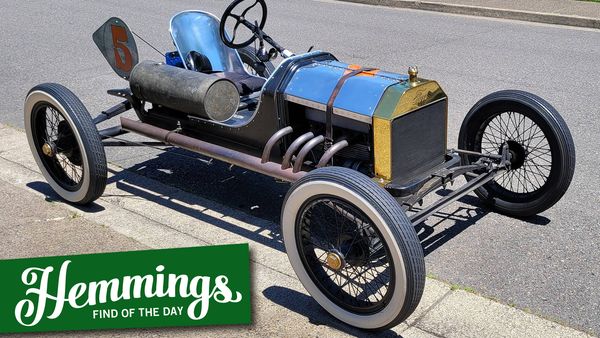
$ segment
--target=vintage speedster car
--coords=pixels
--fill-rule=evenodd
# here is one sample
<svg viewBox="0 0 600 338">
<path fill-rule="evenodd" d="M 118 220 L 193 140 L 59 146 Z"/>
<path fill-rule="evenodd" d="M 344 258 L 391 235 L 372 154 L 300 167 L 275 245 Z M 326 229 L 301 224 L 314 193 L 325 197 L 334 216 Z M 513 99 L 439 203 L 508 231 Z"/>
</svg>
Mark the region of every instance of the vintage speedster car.
<svg viewBox="0 0 600 338">
<path fill-rule="evenodd" d="M 263 31 L 267 16 L 265 0 L 235 0 L 220 19 L 203 11 L 185 11 L 172 17 L 170 31 L 177 51 L 166 53 L 164 60 L 139 62 L 133 34 L 121 19 L 111 18 L 93 34 L 94 41 L 117 74 L 129 81 L 129 88 L 108 90 L 109 94 L 124 98 L 123 102 L 92 118 L 80 100 L 71 91 L 58 84 L 41 84 L 30 90 L 25 103 L 25 125 L 31 150 L 46 180 L 61 197 L 74 204 L 88 204 L 101 196 L 106 185 L 107 169 L 104 147 L 110 140 L 130 144 L 119 136 L 130 131 L 166 144 L 179 147 L 292 183 L 284 202 L 281 218 L 282 233 L 288 257 L 299 279 L 315 300 L 336 318 L 362 329 L 384 329 L 404 321 L 415 309 L 422 296 L 425 279 L 423 251 L 414 226 L 473 190 L 489 208 L 521 219 L 542 212 L 556 203 L 565 194 L 574 173 L 575 149 L 569 130 L 558 112 L 542 98 L 523 91 L 509 90 L 492 93 L 475 104 L 462 123 L 457 149 L 447 149 L 448 99 L 439 83 L 421 78 L 413 66 L 404 75 L 342 62 L 330 53 L 319 51 L 295 54 L 283 48 Z M 427 206 L 421 206 L 424 196 L 464 176 L 465 184 Z M 133 108 L 139 121 L 121 117 L 119 126 L 98 131 L 95 125 Z M 283 59 L 276 68 L 269 61 L 280 55 Z M 237 42 L 245 29 L 245 41 Z M 267 51 L 265 42 L 274 47 Z"/>
</svg>

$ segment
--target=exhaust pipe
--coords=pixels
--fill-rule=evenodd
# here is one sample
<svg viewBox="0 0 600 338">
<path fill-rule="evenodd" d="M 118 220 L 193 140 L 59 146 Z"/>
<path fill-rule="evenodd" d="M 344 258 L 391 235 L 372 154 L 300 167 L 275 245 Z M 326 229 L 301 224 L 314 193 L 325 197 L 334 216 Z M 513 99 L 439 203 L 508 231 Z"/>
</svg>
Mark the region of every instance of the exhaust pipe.
<svg viewBox="0 0 600 338">
<path fill-rule="evenodd" d="M 321 135 L 315 137 L 306 143 L 302 148 L 298 154 L 293 167 L 293 173 L 300 172 L 300 171 L 304 162 L 304 160 L 307 154 L 315 147 L 319 144 L 325 141 L 325 137 Z"/>
<path fill-rule="evenodd" d="M 272 162 L 261 163 L 261 158 L 213 144 L 157 127 L 141 122 L 121 117 L 121 125 L 123 129 L 175 146 L 219 160 L 253 171 L 289 182 L 294 182 L 306 175 L 305 171 L 294 172 L 290 169 L 282 169 L 280 164 Z"/>
<path fill-rule="evenodd" d="M 328 165 L 331 160 L 335 154 L 345 147 L 349 146 L 349 145 L 348 141 L 344 140 L 338 142 L 333 145 L 324 153 L 319 162 L 316 168 L 320 168 Z"/>
</svg>

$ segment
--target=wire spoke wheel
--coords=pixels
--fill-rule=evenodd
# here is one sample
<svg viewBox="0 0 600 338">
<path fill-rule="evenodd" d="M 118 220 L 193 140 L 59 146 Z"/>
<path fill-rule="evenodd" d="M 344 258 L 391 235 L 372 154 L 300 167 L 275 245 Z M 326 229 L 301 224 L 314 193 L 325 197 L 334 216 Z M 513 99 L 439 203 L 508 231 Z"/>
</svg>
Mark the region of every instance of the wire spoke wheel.
<svg viewBox="0 0 600 338">
<path fill-rule="evenodd" d="M 297 221 L 296 229 L 303 262 L 307 269 L 323 292 L 338 305 L 352 311 L 370 313 L 379 311 L 389 300 L 394 283 L 393 268 L 389 259 L 389 249 L 381 242 L 381 236 L 370 219 L 363 213 L 345 201 L 332 196 L 323 196 L 311 200 L 302 208 Z"/>
<path fill-rule="evenodd" d="M 547 183 L 552 167 L 552 150 L 546 136 L 541 128 L 527 116 L 518 112 L 507 111 L 494 116 L 488 121 L 487 125 L 483 125 L 479 133 L 476 142 L 483 154 L 497 154 L 501 153 L 502 146 L 506 143 L 512 156 L 511 165 L 511 170 L 500 175 L 494 180 L 500 187 L 510 192 L 518 194 L 528 194 L 539 190 Z"/>
<path fill-rule="evenodd" d="M 73 191 L 77 190 L 80 186 L 83 180 L 85 174 L 81 157 L 81 151 L 74 135 L 73 131 L 65 118 L 55 107 L 47 103 L 40 103 L 34 109 L 32 115 L 32 128 L 35 132 L 33 136 L 35 147 L 48 171 L 57 183 L 66 190 Z"/>
<path fill-rule="evenodd" d="M 467 115 L 461 127 L 459 139 L 459 148 L 487 154 L 501 154 L 503 146 L 507 145 L 511 156 L 510 170 L 499 175 L 494 180 L 474 191 L 486 204 L 505 214 L 517 217 L 528 217 L 539 213 L 553 206 L 566 192 L 573 177 L 575 164 L 575 147 L 568 127 L 558 112 L 548 103 L 536 95 L 522 91 L 508 90 L 490 94 L 478 102 Z M 467 165 L 478 160 L 478 156 L 464 155 L 463 160 Z"/>
<path fill-rule="evenodd" d="M 388 192 L 366 176 L 352 169 L 337 167 L 326 167 L 313 170 L 294 184 L 285 198 L 281 220 L 284 241 L 289 260 L 299 279 L 313 298 L 331 314 L 343 322 L 363 329 L 378 330 L 392 327 L 405 320 L 416 309 L 423 291 L 425 279 L 425 268 L 422 248 L 412 224 L 398 203 Z"/>
<path fill-rule="evenodd" d="M 77 204 L 87 204 L 95 200 L 102 195 L 106 185 L 107 175 L 106 159 L 101 139 L 88 111 L 78 98 L 66 88 L 58 84 L 49 83 L 39 85 L 30 90 L 25 102 L 24 121 L 28 142 L 34 158 L 42 174 L 53 189 L 59 196 L 68 201 Z"/>
</svg>

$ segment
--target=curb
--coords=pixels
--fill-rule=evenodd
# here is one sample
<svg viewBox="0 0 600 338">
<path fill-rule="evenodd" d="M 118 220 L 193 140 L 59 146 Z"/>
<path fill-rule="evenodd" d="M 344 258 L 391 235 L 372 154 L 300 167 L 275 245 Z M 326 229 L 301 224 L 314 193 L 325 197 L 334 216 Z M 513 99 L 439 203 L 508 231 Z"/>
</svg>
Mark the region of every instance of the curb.
<svg viewBox="0 0 600 338">
<path fill-rule="evenodd" d="M 562 25 L 600 29 L 600 19 L 570 15 L 556 14 L 496 8 L 443 3 L 409 0 L 336 0 L 338 1 L 390 7 L 432 11 L 456 14 L 497 18 L 525 21 Z"/>
</svg>

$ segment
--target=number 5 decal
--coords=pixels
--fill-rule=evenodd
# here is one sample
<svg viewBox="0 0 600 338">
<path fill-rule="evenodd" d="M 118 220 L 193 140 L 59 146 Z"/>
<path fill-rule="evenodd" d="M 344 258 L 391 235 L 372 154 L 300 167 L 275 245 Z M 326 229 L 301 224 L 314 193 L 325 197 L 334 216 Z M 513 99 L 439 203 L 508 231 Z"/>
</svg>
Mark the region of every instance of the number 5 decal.
<svg viewBox="0 0 600 338">
<path fill-rule="evenodd" d="M 116 62 L 115 66 L 119 69 L 125 72 L 130 72 L 133 67 L 133 62 L 131 53 L 126 44 L 128 40 L 127 32 L 125 28 L 121 26 L 111 25 L 112 38 L 114 50 L 115 62 Z M 118 52 L 121 51 L 124 59 L 121 57 L 121 53 Z"/>
<path fill-rule="evenodd" d="M 138 53 L 136 44 L 133 36 L 127 25 L 119 18 L 113 17 L 107 21 L 93 33 L 93 40 L 113 70 L 122 78 L 128 79 L 133 68 L 138 62 Z"/>
</svg>

